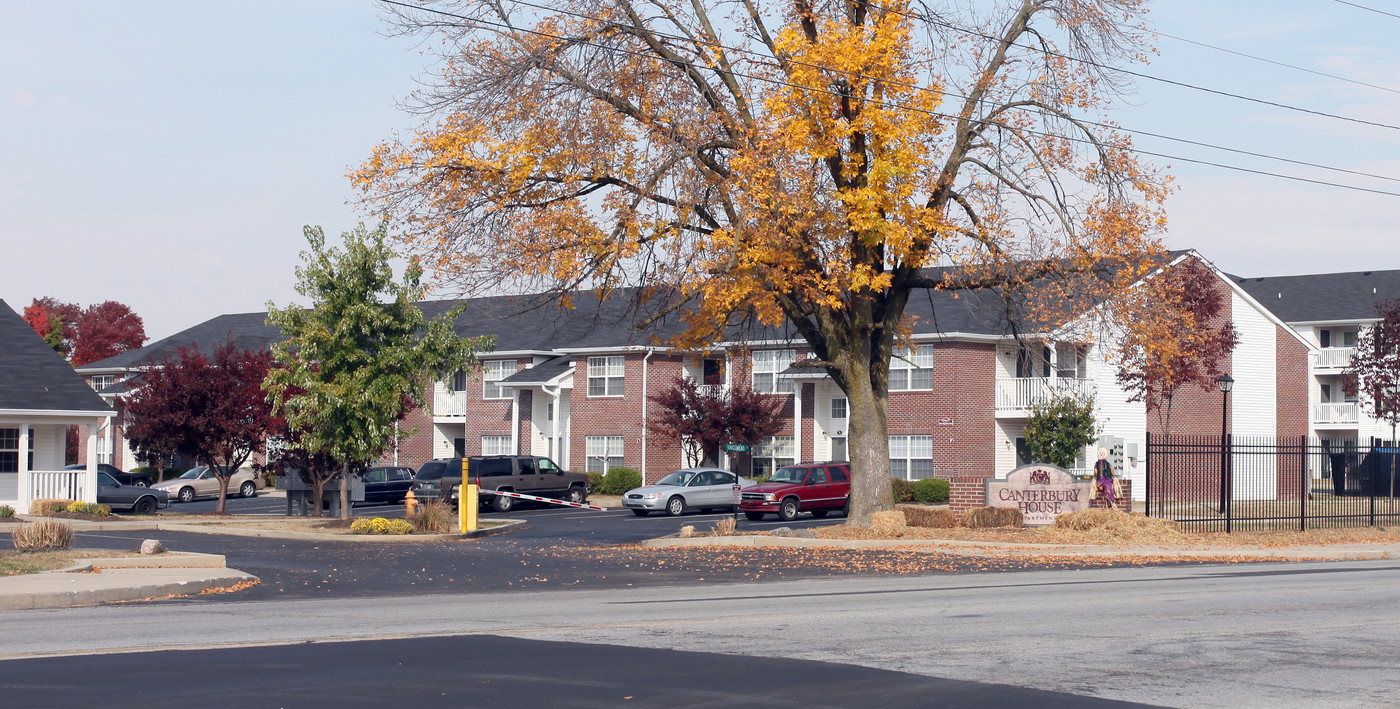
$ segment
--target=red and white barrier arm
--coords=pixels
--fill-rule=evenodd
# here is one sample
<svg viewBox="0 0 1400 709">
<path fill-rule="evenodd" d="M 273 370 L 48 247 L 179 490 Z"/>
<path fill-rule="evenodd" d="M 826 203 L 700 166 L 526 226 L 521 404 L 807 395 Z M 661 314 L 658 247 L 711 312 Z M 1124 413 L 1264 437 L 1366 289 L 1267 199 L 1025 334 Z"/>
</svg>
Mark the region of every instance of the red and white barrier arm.
<svg viewBox="0 0 1400 709">
<path fill-rule="evenodd" d="M 551 498 L 528 495 L 507 491 L 485 490 L 479 491 L 484 494 L 491 494 L 560 505 L 571 507 L 580 508 L 598 511 L 606 511 L 607 508 Z"/>
</svg>

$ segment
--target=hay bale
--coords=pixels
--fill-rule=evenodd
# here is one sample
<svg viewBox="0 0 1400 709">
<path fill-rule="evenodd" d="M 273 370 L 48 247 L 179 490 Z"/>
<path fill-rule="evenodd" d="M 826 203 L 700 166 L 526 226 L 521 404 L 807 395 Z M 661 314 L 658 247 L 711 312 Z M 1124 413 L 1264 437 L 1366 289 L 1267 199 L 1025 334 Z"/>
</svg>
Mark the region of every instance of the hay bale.
<svg viewBox="0 0 1400 709">
<path fill-rule="evenodd" d="M 957 526 L 957 517 L 951 510 L 944 508 L 939 508 L 916 505 L 900 505 L 896 507 L 904 514 L 906 526 L 929 528 L 953 528 Z"/>
<path fill-rule="evenodd" d="M 1022 527 L 1025 519 L 1018 508 L 1004 507 L 974 507 L 965 511 L 962 516 L 962 525 L 971 528 Z"/>
<path fill-rule="evenodd" d="M 883 537 L 898 537 L 904 534 L 906 528 L 905 515 L 901 510 L 890 510 L 888 511 L 878 511 L 873 514 L 871 529 L 877 535 Z"/>
<path fill-rule="evenodd" d="M 1062 541 L 1073 541 L 1091 543 L 1129 542 L 1134 543 L 1181 543 L 1188 541 L 1188 537 L 1173 520 L 1146 517 L 1140 514 L 1126 514 L 1115 510 L 1103 509 L 1086 509 L 1063 514 L 1058 516 L 1052 530 Z"/>
</svg>

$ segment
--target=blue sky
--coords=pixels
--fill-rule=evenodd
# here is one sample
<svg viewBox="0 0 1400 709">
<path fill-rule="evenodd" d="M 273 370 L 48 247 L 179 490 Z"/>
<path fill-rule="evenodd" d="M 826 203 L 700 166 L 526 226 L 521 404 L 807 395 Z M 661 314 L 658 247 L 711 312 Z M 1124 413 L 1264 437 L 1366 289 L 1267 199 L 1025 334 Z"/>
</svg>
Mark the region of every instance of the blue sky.
<svg viewBox="0 0 1400 709">
<path fill-rule="evenodd" d="M 410 130 L 417 120 L 396 107 L 429 65 L 413 40 L 386 37 L 378 8 L 361 0 L 210 3 L 148 1 L 41 3 L 0 0 L 0 244 L 0 296 L 17 310 L 44 294 L 85 304 L 113 298 L 129 304 L 146 320 L 148 335 L 159 338 L 222 313 L 257 311 L 268 301 L 291 302 L 303 224 L 318 224 L 335 235 L 358 221 L 345 171 L 395 130 Z M 1155 4 L 1150 20 L 1161 32 L 1395 89 L 1371 89 L 1233 56 L 1163 37 L 1146 74 L 1382 123 L 1400 124 L 1400 20 L 1327 0 L 1255 1 L 1169 0 Z M 1400 197 L 1363 194 L 1159 159 L 1170 166 L 1180 190 L 1169 203 L 1171 248 L 1196 248 L 1223 269 L 1243 276 L 1400 268 L 1400 240 L 1394 236 Z M 1400 177 L 1400 131 L 1357 125 L 1139 80 L 1139 89 L 1113 118 L 1126 127 L 1349 169 Z M 1400 183 L 1336 174 L 1140 137 L 1138 147 L 1156 152 L 1399 192 Z M 1396 0 L 1362 0 L 1360 4 L 1400 15 Z"/>
</svg>

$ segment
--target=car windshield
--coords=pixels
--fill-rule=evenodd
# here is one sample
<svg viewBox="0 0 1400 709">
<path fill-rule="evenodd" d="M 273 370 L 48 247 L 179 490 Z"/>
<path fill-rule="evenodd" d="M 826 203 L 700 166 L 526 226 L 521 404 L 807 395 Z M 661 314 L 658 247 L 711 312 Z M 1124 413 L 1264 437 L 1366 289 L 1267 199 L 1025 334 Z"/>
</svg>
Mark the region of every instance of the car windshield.
<svg viewBox="0 0 1400 709">
<path fill-rule="evenodd" d="M 767 482 L 778 483 L 802 483 L 807 471 L 803 468 L 785 467 L 780 469 L 769 478 Z"/>
<path fill-rule="evenodd" d="M 180 476 L 181 479 L 198 479 L 205 470 L 205 467 L 197 467 L 191 469 Z"/>
<path fill-rule="evenodd" d="M 680 471 L 676 471 L 664 477 L 655 484 L 662 486 L 685 486 L 697 474 L 693 471 L 684 470 Z"/>
</svg>

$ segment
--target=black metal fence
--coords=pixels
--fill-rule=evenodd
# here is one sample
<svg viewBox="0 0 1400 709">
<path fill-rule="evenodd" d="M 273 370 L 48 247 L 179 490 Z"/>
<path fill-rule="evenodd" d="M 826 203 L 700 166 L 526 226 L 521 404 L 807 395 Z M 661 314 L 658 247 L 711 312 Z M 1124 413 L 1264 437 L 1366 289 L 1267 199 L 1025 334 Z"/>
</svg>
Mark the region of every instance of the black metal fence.
<svg viewBox="0 0 1400 709">
<path fill-rule="evenodd" d="M 1352 440 L 1325 440 L 1307 437 L 1239 436 L 1147 436 L 1146 475 L 1146 515 L 1176 520 L 1186 532 L 1386 526 L 1400 524 L 1400 448 L 1374 439 L 1368 445 Z"/>
</svg>

